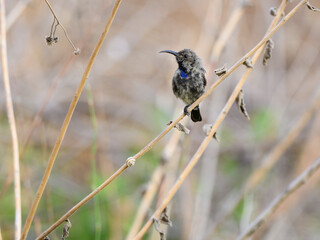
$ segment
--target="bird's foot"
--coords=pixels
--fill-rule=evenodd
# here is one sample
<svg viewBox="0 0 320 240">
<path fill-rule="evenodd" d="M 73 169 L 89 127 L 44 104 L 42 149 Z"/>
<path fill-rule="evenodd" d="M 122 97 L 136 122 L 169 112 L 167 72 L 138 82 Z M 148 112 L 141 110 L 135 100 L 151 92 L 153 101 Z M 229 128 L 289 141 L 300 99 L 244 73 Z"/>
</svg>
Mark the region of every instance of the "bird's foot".
<svg viewBox="0 0 320 240">
<path fill-rule="evenodd" d="M 188 112 L 188 107 L 191 105 L 187 105 L 186 107 L 185 105 L 184 112 L 185 115 L 190 117 L 190 112 Z"/>
</svg>

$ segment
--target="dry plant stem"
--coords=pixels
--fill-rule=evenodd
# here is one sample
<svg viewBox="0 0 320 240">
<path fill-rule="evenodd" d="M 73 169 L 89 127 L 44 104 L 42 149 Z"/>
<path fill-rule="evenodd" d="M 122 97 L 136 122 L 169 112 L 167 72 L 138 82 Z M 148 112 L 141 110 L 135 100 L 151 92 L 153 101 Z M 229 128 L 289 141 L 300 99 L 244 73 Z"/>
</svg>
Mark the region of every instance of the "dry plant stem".
<svg viewBox="0 0 320 240">
<path fill-rule="evenodd" d="M 212 91 L 225 79 L 234 71 L 240 66 L 241 66 L 244 61 L 251 56 L 262 46 L 263 46 L 270 37 L 288 20 L 292 17 L 295 13 L 307 0 L 302 0 L 287 16 L 283 18 L 281 22 L 268 34 L 252 49 L 243 57 L 228 70 L 224 75 L 211 86 L 209 90 L 205 93 L 187 109 L 190 111 L 196 106 L 204 99 L 211 94 Z M 147 145 L 135 155 L 131 158 L 136 160 L 142 156 L 147 152 L 179 122 L 186 116 L 182 114 L 154 139 Z M 49 228 L 46 232 L 50 229 L 50 230 L 47 234 L 51 232 L 69 216 L 76 211 L 72 211 L 75 207 L 79 208 L 83 205 L 93 197 L 96 195 L 92 195 L 93 192 L 90 194 L 65 214 L 59 221 L 62 221 L 58 224 L 56 223 Z M 104 187 L 108 185 L 112 181 L 123 172 L 127 169 L 127 164 L 123 164 L 117 171 L 117 176 L 113 178 L 113 175 L 107 180 L 108 184 L 105 184 Z M 42 237 L 37 239 L 41 239 L 46 236 L 43 232 Z M 52 226 L 56 226 L 53 229 Z M 69 215 L 70 211 L 72 213 Z"/>
<path fill-rule="evenodd" d="M 11 93 L 10 84 L 8 65 L 7 53 L 6 30 L 6 26 L 5 5 L 4 0 L 0 0 L 1 6 L 0 5 L 1 33 L 1 57 L 3 77 L 5 91 L 7 114 L 10 127 L 11 138 L 12 142 L 13 160 L 13 170 L 14 188 L 15 210 L 15 239 L 19 239 L 21 232 L 21 198 L 20 177 L 19 154 L 19 149 L 17 132 L 14 113 Z"/>
<path fill-rule="evenodd" d="M 286 190 L 276 197 L 264 211 L 247 227 L 247 229 L 236 239 L 239 240 L 245 239 L 251 236 L 262 224 L 266 222 L 266 221 L 270 215 L 274 213 L 283 202 L 298 189 L 309 180 L 320 167 L 320 158 L 319 158 L 307 169 L 299 176 L 293 181 L 292 181 L 286 189 Z"/>
<path fill-rule="evenodd" d="M 50 87 L 47 92 L 40 108 L 35 116 L 28 133 L 24 144 L 21 150 L 20 156 L 22 160 L 24 157 L 24 155 L 32 136 L 34 132 L 34 131 L 40 123 L 42 118 L 43 113 L 53 94 L 58 84 L 69 68 L 75 57 L 73 54 L 68 60 L 62 69 L 53 81 L 52 85 Z"/>
<path fill-rule="evenodd" d="M 250 57 L 271 38 L 274 33 L 279 30 L 280 27 L 295 14 L 298 9 L 303 5 L 304 5 L 307 0 L 302 0 L 292 11 L 288 13 L 288 15 L 283 18 L 253 49 L 252 49 L 237 62 L 220 78 L 213 84 L 211 86 L 207 91 L 191 105 L 189 106 L 188 111 L 189 112 L 197 106 L 202 101 L 211 94 L 212 91 L 224 80 L 234 71 L 240 66 L 241 66 L 246 59 Z M 186 115 L 182 114 L 173 122 L 161 133 L 147 145 L 134 156 L 132 157 L 136 159 L 138 159 L 139 158 L 147 152 L 164 136 Z"/>
<path fill-rule="evenodd" d="M 42 180 L 38 189 L 30 210 L 21 236 L 21 240 L 25 239 L 27 235 L 37 208 L 42 195 L 49 178 L 51 171 L 59 150 L 64 137 L 71 119 L 73 113 L 80 96 L 83 90 L 86 81 L 88 77 L 95 59 L 109 30 L 113 21 L 113 20 L 122 0 L 117 0 L 114 6 L 111 14 L 106 25 L 105 29 L 100 38 L 90 58 L 87 66 L 77 90 L 68 110 L 66 117 L 61 128 L 60 133 L 54 147 L 49 159 L 48 164 L 46 169 Z"/>
<path fill-rule="evenodd" d="M 195 154 L 190 161 L 166 196 L 158 208 L 150 218 L 134 239 L 141 239 L 152 224 L 154 218 L 158 218 L 165 207 L 166 207 L 182 184 L 202 155 L 207 146 L 212 139 L 213 135 L 216 131 L 218 127 L 223 121 L 242 87 L 244 83 L 245 78 L 243 78 L 238 84 L 222 111 L 220 113 L 217 120 L 212 127 L 210 132 L 206 138 L 203 141 Z"/>
<path fill-rule="evenodd" d="M 260 183 L 271 169 L 277 162 L 280 158 L 291 145 L 307 124 L 310 120 L 313 115 L 314 115 L 315 111 L 319 109 L 320 105 L 320 87 L 319 87 L 313 99 L 309 105 L 304 112 L 284 138 L 281 140 L 263 160 L 261 166 L 254 171 L 249 177 L 245 185 L 240 194 L 236 197 L 232 196 L 236 199 L 231 206 L 218 221 L 218 226 L 214 229 L 219 228 L 224 221 L 235 209 L 244 197 L 246 195 Z"/>
<path fill-rule="evenodd" d="M 132 224 L 128 234 L 126 238 L 127 240 L 131 240 L 135 236 L 139 230 L 148 211 L 160 184 L 163 177 L 168 164 L 167 163 L 171 160 L 172 156 L 176 149 L 180 138 L 182 134 L 180 131 L 174 131 L 174 132 L 165 147 L 162 156 L 162 164 L 155 170 L 149 183 L 146 191 L 142 199 L 134 220 Z"/>
<path fill-rule="evenodd" d="M 242 16 L 243 16 L 244 8 L 242 3 L 233 12 L 229 20 L 219 38 L 216 42 L 213 48 L 211 55 L 213 59 L 217 59 L 220 55 L 227 41 L 227 40 Z M 142 223 L 143 218 L 145 215 L 147 210 L 147 206 L 150 206 L 153 196 L 149 195 L 149 188 L 152 192 L 154 188 L 155 190 L 155 186 L 154 182 L 156 181 L 159 174 L 157 170 L 156 170 L 150 182 L 152 188 L 149 187 L 141 203 L 134 221 L 131 227 L 126 239 L 132 239 L 139 229 Z M 179 142 L 175 140 L 172 144 L 172 140 L 176 139 L 177 134 L 182 135 L 177 132 L 175 132 L 167 143 L 165 149 L 169 146 L 172 148 Z M 164 169 L 161 165 L 159 168 Z"/>
<path fill-rule="evenodd" d="M 164 173 L 164 166 L 161 166 L 157 168 L 153 174 L 152 179 L 148 185 L 148 189 L 144 195 L 140 205 L 133 223 L 128 234 L 126 238 L 127 240 L 131 240 L 133 238 L 140 228 L 142 224 L 148 210 L 157 191 L 157 188 L 160 183 Z"/>
<path fill-rule="evenodd" d="M 52 225 L 38 237 L 35 239 L 38 240 L 43 239 L 68 218 L 74 213 L 82 206 L 86 203 L 96 195 L 102 190 L 116 178 L 128 167 L 125 163 L 121 168 L 120 168 L 109 178 L 102 184 L 76 205 L 72 208 L 63 216 L 55 223 Z"/>
<path fill-rule="evenodd" d="M 314 114 L 316 110 L 318 110 L 320 106 L 320 87 L 318 88 L 316 96 L 304 112 L 300 118 L 288 133 L 284 139 L 277 145 L 275 147 L 272 151 L 267 157 L 262 160 L 262 164 L 249 178 L 246 184 L 243 192 L 242 197 L 254 188 L 259 183 L 275 164 L 277 161 L 289 147 L 297 137 L 309 121 Z"/>
<path fill-rule="evenodd" d="M 181 174 L 159 207 L 150 218 L 134 239 L 141 239 L 152 224 L 154 218 L 158 218 L 163 210 L 168 204 L 182 184 L 202 155 L 209 143 L 212 139 L 212 137 L 226 116 L 232 105 L 239 93 L 243 85 L 246 80 L 249 73 L 250 68 L 239 82 L 227 102 L 225 106 L 219 115 L 216 121 L 213 125 L 211 130 L 209 134 L 203 141 L 197 151 Z M 245 56 L 243 60 L 247 58 L 253 54 L 249 54 L 254 50 L 256 51 L 264 45 L 268 38 L 270 38 L 274 32 L 280 28 L 289 18 L 293 16 L 296 11 L 307 1 L 303 0 L 285 17 L 283 19 L 276 27 L 272 29 L 260 43 L 252 50 L 247 54 Z M 195 106 L 199 104 L 201 97 L 190 107 L 191 110 Z M 222 79 L 227 73 L 221 77 L 218 81 Z M 202 96 L 202 97 L 212 89 L 210 87 L 210 90 Z M 256 54 L 255 56 L 260 55 Z M 240 64 L 243 62 L 242 60 Z"/>
<path fill-rule="evenodd" d="M 74 45 L 70 38 L 69 37 L 66 30 L 57 17 L 53 9 L 48 0 L 45 0 L 45 1 L 53 15 L 56 20 L 58 24 L 59 25 L 60 25 L 67 39 L 74 49 L 76 52 L 77 48 Z"/>
<path fill-rule="evenodd" d="M 244 187 L 241 192 L 236 198 L 233 203 L 223 215 L 219 218 L 218 223 L 214 228 L 211 234 L 213 234 L 221 225 L 225 220 L 235 209 L 246 194 L 247 194 L 259 184 L 287 149 L 291 146 L 293 142 L 303 129 L 310 120 L 314 113 L 320 106 L 320 88 L 316 91 L 315 96 L 297 122 L 293 126 L 287 134 L 272 150 L 262 161 L 262 165 L 251 174 L 248 179 Z M 282 10 L 278 12 L 282 12 Z"/>
<path fill-rule="evenodd" d="M 225 46 L 225 45 L 236 26 L 239 22 L 244 13 L 245 7 L 243 3 L 240 3 L 236 9 L 232 12 L 231 16 L 228 21 L 226 25 L 223 29 L 212 50 L 211 57 L 212 60 L 217 60 L 220 55 Z"/>
<path fill-rule="evenodd" d="M 24 1 L 19 1 L 11 11 L 8 15 L 7 20 L 7 24 L 6 26 L 8 32 L 12 26 L 15 22 L 27 7 L 32 1 L 33 0 L 22 0 Z"/>
</svg>

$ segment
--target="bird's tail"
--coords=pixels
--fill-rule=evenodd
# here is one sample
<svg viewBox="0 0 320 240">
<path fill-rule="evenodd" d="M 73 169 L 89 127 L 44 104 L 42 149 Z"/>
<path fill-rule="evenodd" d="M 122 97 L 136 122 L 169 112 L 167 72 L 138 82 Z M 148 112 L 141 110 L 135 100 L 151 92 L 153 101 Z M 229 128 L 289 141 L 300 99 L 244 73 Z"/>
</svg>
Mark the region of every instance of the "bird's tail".
<svg viewBox="0 0 320 240">
<path fill-rule="evenodd" d="M 196 106 L 191 112 L 191 119 L 193 122 L 197 122 L 202 121 L 202 116 L 201 118 L 200 110 L 199 106 Z"/>
</svg>

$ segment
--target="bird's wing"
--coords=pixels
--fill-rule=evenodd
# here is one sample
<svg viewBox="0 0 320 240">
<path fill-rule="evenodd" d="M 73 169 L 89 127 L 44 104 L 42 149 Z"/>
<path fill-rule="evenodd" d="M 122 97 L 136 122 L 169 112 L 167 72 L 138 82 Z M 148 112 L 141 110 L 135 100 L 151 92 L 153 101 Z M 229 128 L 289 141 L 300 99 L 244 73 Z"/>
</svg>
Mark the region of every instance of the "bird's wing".
<svg viewBox="0 0 320 240">
<path fill-rule="evenodd" d="M 202 76 L 204 87 L 206 86 L 207 82 L 206 78 L 204 73 L 202 73 Z"/>
</svg>

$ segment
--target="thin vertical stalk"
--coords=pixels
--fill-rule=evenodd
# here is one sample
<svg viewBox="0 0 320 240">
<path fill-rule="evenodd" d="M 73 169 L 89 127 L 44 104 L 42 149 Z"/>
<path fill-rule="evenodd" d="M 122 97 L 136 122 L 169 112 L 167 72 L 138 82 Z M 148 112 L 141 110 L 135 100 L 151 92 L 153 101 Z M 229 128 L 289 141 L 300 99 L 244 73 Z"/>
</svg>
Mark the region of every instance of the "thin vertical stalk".
<svg viewBox="0 0 320 240">
<path fill-rule="evenodd" d="M 104 41 L 114 19 L 117 11 L 119 7 L 122 0 L 117 0 L 114 6 L 103 33 L 100 37 L 98 42 L 89 60 L 88 64 L 84 73 L 81 81 L 77 89 L 70 106 L 60 131 L 60 133 L 53 149 L 49 159 L 48 164 L 41 182 L 36 194 L 36 196 L 33 202 L 31 207 L 22 232 L 21 239 L 22 240 L 26 239 L 29 230 L 37 208 L 49 178 L 52 169 L 55 161 L 63 140 L 68 127 L 72 116 L 81 94 L 94 62 L 99 51 Z"/>
<path fill-rule="evenodd" d="M 0 0 L 1 6 L 0 12 L 1 24 L 1 56 L 3 76 L 5 92 L 7 113 L 9 122 L 11 137 L 12 141 L 13 159 L 14 194 L 15 204 L 15 240 L 19 239 L 21 232 L 21 196 L 20 177 L 19 154 L 19 147 L 15 119 L 12 100 L 9 75 L 7 53 L 6 30 L 5 5 L 4 0 Z"/>
</svg>

